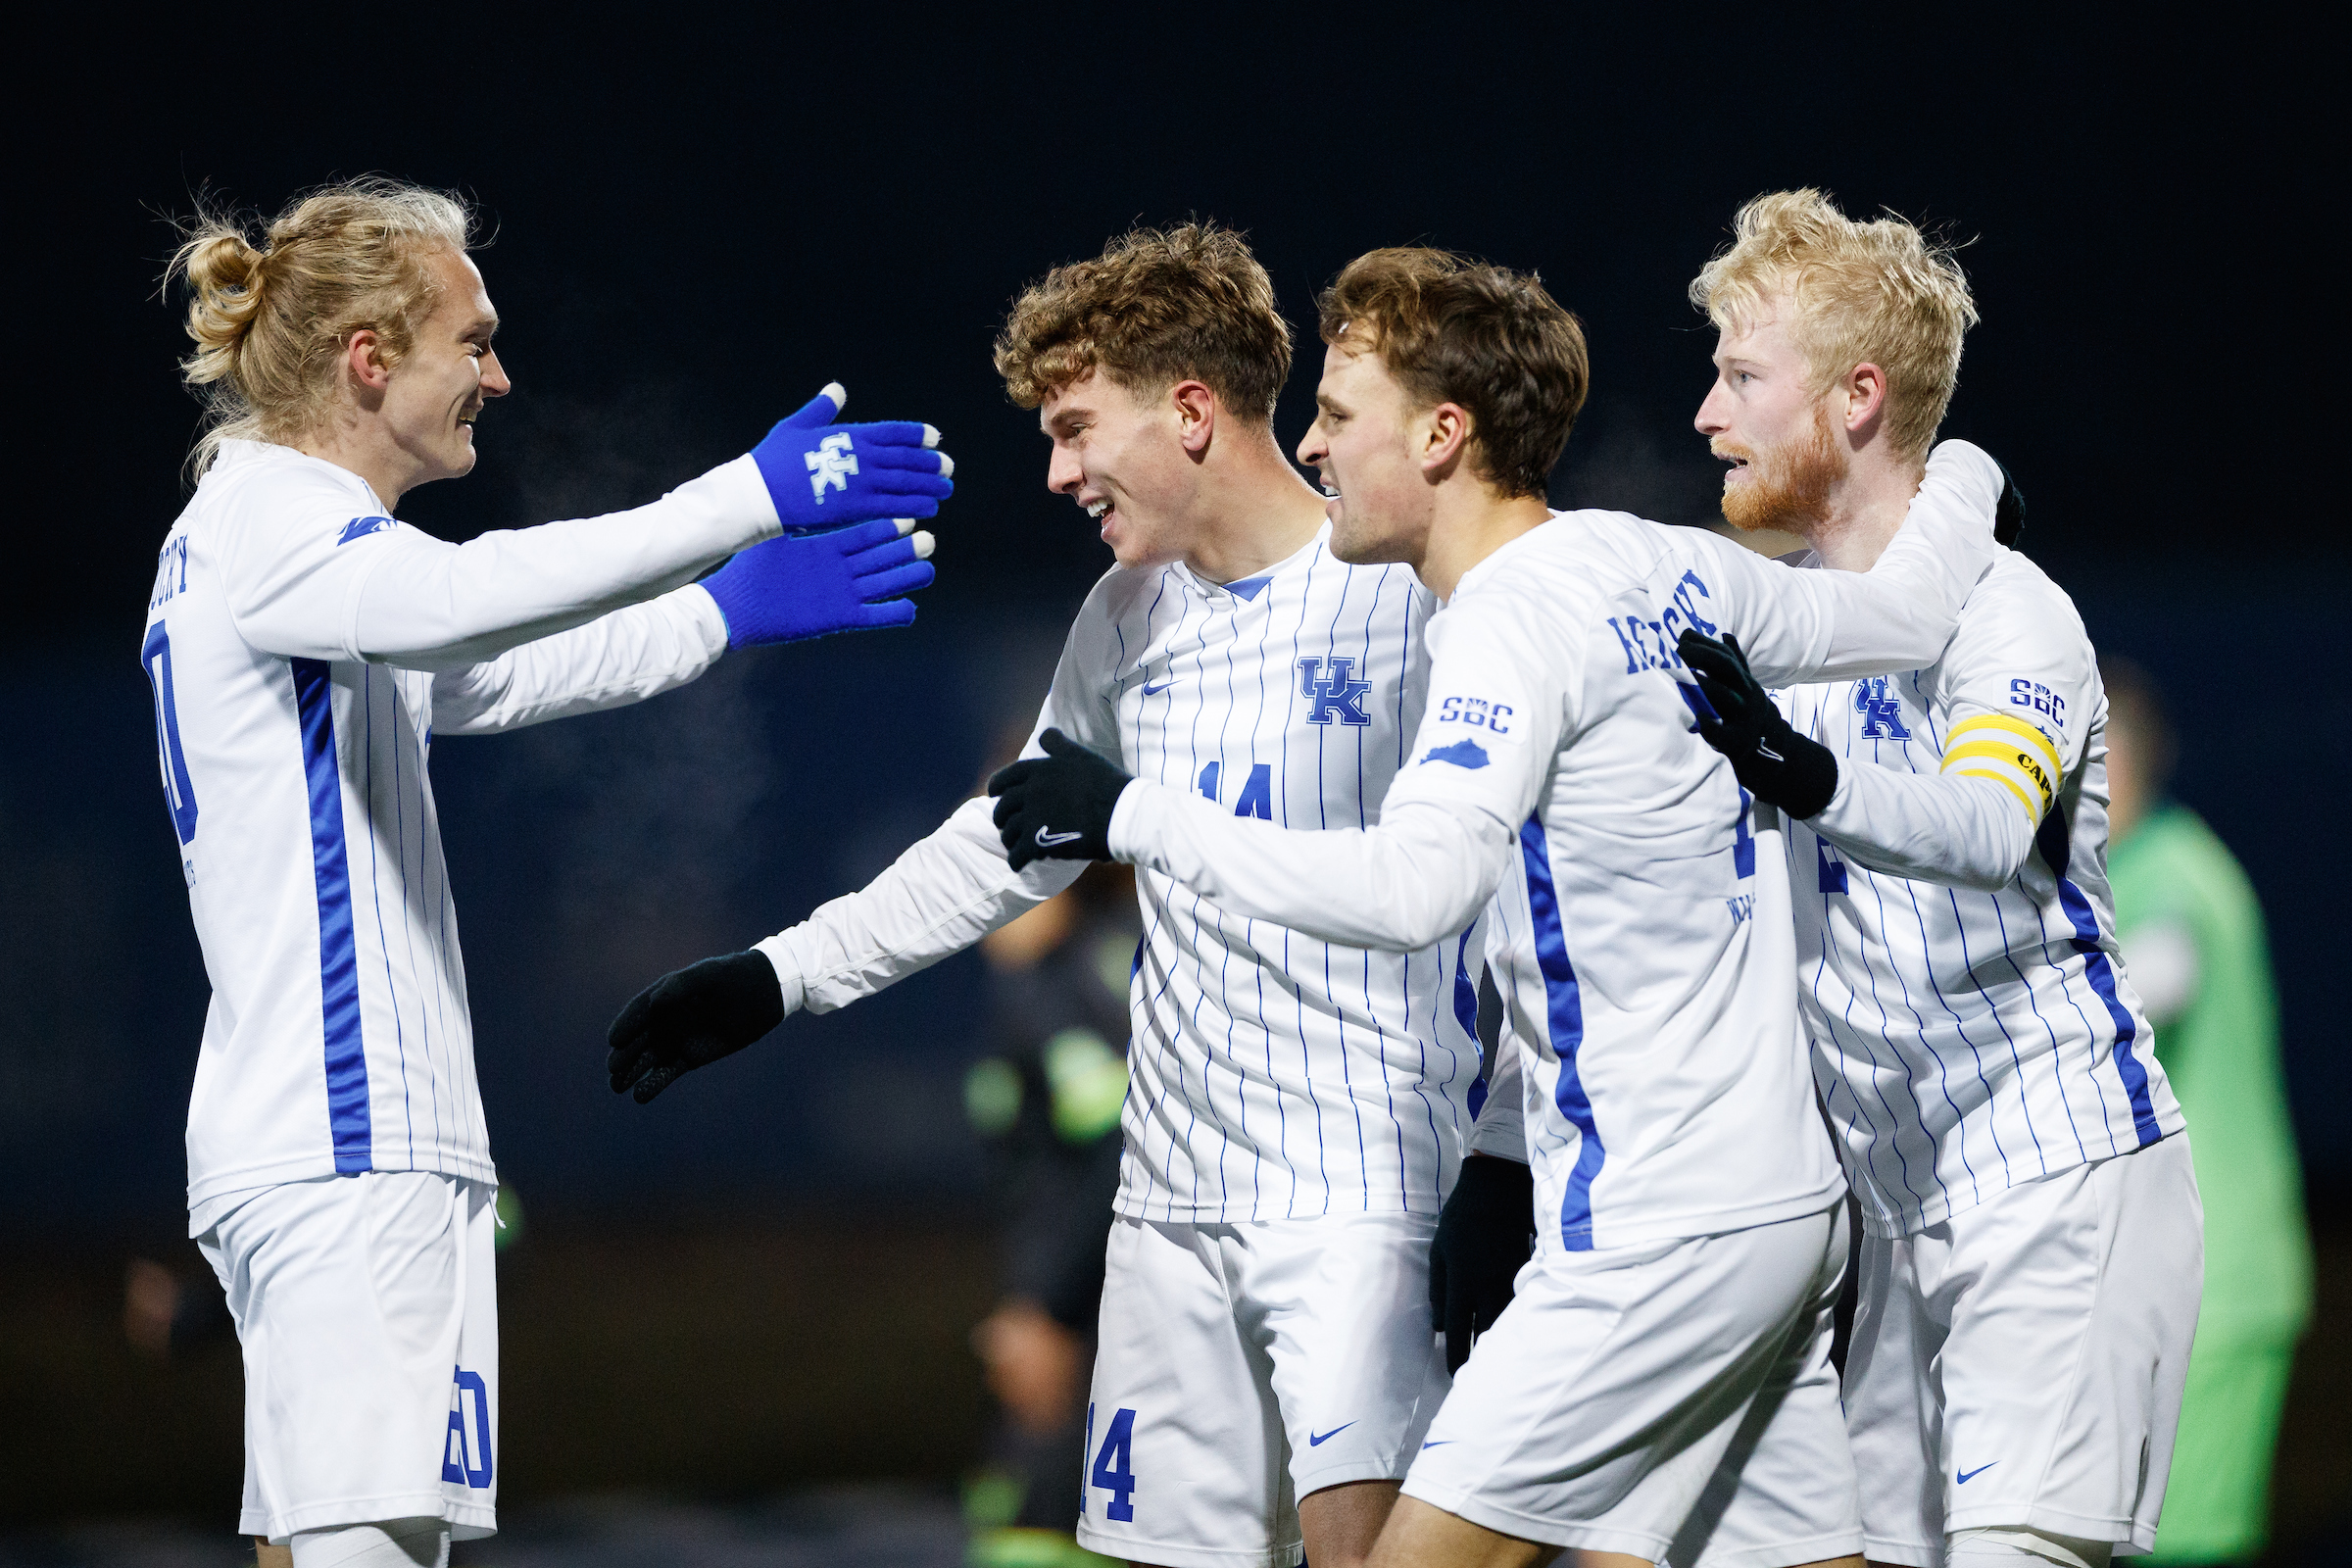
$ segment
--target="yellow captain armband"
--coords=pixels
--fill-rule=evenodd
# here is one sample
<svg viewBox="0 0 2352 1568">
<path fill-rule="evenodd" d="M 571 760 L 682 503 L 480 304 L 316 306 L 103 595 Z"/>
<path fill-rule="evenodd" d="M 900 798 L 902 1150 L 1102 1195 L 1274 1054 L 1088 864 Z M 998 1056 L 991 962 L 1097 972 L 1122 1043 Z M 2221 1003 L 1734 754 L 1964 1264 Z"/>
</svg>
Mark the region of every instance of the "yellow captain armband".
<svg viewBox="0 0 2352 1568">
<path fill-rule="evenodd" d="M 2050 808 L 2063 775 L 2055 746 L 2041 730 L 2022 720 L 1998 714 L 1983 714 L 1963 720 L 1950 730 L 1941 764 L 1941 772 L 1995 780 L 2011 791 L 2032 821 L 2038 822 Z"/>
</svg>

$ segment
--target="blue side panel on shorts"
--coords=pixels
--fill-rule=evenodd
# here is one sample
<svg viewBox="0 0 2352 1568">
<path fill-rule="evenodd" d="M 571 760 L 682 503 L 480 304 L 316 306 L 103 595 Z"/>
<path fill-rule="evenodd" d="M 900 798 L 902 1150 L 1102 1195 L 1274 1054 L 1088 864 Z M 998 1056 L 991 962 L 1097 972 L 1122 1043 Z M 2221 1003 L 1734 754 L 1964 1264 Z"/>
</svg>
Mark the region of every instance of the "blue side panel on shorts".
<svg viewBox="0 0 2352 1568">
<path fill-rule="evenodd" d="M 326 661 L 297 658 L 290 660 L 297 699 L 310 812 L 318 914 L 325 1083 L 337 1174 L 371 1170 L 371 1127 L 340 780 L 333 726 L 331 670 Z"/>
<path fill-rule="evenodd" d="M 1565 946 L 1564 929 L 1550 867 L 1547 840 L 1538 817 L 1530 817 L 1520 832 L 1529 889 L 1531 921 L 1539 964 L 1545 984 L 1548 1031 L 1560 1068 L 1554 1099 L 1561 1113 L 1580 1133 L 1579 1153 L 1563 1197 L 1561 1219 L 1563 1246 L 1568 1250 L 1592 1250 L 1591 1190 L 1606 1156 L 1596 1131 L 1592 1104 L 1582 1085 L 1577 1060 L 1582 1039 L 1581 994 Z"/>
<path fill-rule="evenodd" d="M 2059 883 L 2062 907 L 2074 927 L 2073 944 L 2085 957 L 2087 979 L 2107 1010 L 2115 1026 L 2114 1058 L 2131 1104 L 2139 1148 L 2158 1142 L 2162 1135 L 2152 1104 L 2146 1070 L 2136 1059 L 2132 1047 L 2137 1033 L 2131 1012 L 2120 1004 L 2111 963 L 2098 942 L 2099 932 L 2094 913 L 2086 898 L 2072 881 L 2061 876 Z"/>
</svg>

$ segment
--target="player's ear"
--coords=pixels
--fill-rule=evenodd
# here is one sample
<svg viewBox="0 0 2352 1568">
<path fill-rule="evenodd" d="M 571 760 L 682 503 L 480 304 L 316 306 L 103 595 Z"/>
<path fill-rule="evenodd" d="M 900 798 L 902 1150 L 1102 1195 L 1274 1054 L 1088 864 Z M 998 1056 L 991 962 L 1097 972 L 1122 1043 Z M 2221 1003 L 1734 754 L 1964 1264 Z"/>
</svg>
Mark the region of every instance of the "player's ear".
<svg viewBox="0 0 2352 1568">
<path fill-rule="evenodd" d="M 345 346 L 346 368 L 355 386 L 370 392 L 381 392 L 388 383 L 391 370 L 380 336 L 373 328 L 362 328 L 353 332 Z"/>
<path fill-rule="evenodd" d="M 1848 372 L 1841 385 L 1846 398 L 1844 422 L 1847 432 L 1860 434 L 1883 414 L 1887 390 L 1887 381 L 1884 369 L 1871 362 L 1864 362 Z"/>
<path fill-rule="evenodd" d="M 1468 412 L 1456 403 L 1445 402 L 1430 410 L 1422 418 L 1420 464 L 1426 478 L 1434 483 L 1449 476 L 1465 452 L 1470 438 L 1472 419 Z"/>
<path fill-rule="evenodd" d="M 1202 382 L 1196 380 L 1178 381 L 1167 394 L 1178 417 L 1180 439 L 1187 452 L 1197 460 L 1206 451 L 1214 432 L 1217 411 L 1215 393 Z"/>
</svg>

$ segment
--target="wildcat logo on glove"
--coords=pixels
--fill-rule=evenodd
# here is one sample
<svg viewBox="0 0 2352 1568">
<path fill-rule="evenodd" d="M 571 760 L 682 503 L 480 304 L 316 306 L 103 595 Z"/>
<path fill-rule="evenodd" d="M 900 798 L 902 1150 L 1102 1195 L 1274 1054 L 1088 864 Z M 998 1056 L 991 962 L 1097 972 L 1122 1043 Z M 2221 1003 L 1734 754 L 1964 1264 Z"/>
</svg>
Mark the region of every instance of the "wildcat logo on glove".
<svg viewBox="0 0 2352 1568">
<path fill-rule="evenodd" d="M 847 432 L 837 432 L 824 438 L 816 449 L 806 454 L 805 461 L 809 470 L 812 495 L 817 504 L 823 504 L 827 485 L 845 492 L 848 488 L 848 477 L 859 471 L 851 437 Z"/>
</svg>

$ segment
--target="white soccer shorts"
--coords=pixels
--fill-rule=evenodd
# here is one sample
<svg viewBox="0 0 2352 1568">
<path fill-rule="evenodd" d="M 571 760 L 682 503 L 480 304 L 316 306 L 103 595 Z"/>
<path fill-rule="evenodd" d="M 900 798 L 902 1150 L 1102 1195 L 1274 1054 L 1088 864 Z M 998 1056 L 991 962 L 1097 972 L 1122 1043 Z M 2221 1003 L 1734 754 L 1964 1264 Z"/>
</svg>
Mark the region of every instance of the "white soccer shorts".
<svg viewBox="0 0 2352 1568">
<path fill-rule="evenodd" d="M 239 1531 L 282 1543 L 299 1531 L 415 1517 L 442 1517 L 458 1540 L 495 1532 L 498 1361 L 494 1264 L 495 1186 L 432 1172 L 372 1172 L 268 1187 L 222 1215 L 197 1240 L 225 1289 L 243 1348 L 246 1393 L 244 1496 Z"/>
<path fill-rule="evenodd" d="M 1226 1224 L 1162 1223 L 1119 1217 L 1111 1231 L 1085 1453 L 1079 1542 L 1100 1554 L 1178 1568 L 1291 1568 L 1303 1555 L 1296 1499 L 1336 1484 L 1403 1477 L 1448 1384 L 1430 1319 L 1427 1265 L 1435 1218 L 1375 1213 Z"/>
<path fill-rule="evenodd" d="M 2202 1215 L 2185 1134 L 2016 1186 L 1946 1221 L 1897 1240 L 1863 1239 L 1858 1311 L 1845 1374 L 1849 1428 L 1861 1482 L 1869 1557 L 1923 1568 L 1942 1562 L 1948 1533 L 1978 1527 L 2030 1527 L 2145 1553 L 2153 1547 L 2203 1285 Z"/>
<path fill-rule="evenodd" d="M 1404 1494 L 1503 1535 L 1564 1546 L 1630 1553 L 1654 1561 L 1761 1568 L 1855 1553 L 1862 1544 L 1855 1479 L 1829 1350 L 1849 1235 L 1843 1202 L 1812 1215 L 1719 1235 L 1539 1257 L 1520 1272 L 1513 1300 L 1462 1368 L 1404 1485 Z"/>
</svg>

